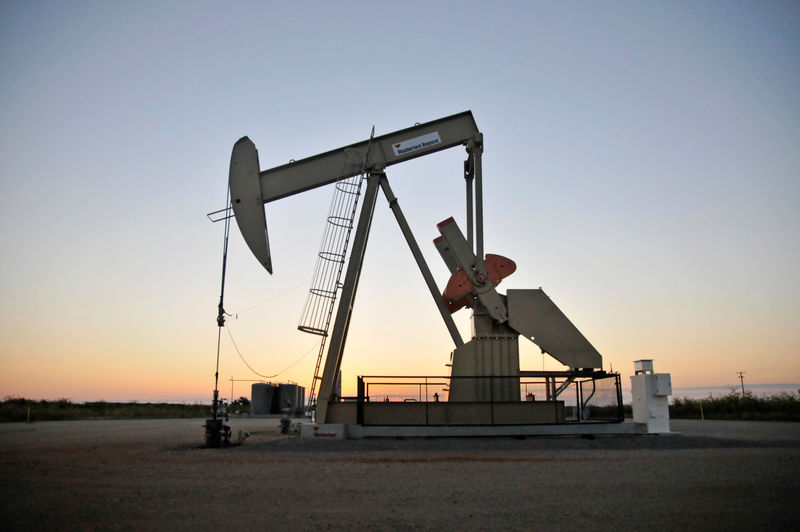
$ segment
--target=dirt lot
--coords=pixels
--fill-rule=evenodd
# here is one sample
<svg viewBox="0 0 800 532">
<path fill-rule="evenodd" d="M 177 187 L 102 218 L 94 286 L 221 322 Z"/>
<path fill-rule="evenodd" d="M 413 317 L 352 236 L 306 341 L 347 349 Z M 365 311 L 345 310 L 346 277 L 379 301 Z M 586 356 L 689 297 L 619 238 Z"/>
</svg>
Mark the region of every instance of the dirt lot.
<svg viewBox="0 0 800 532">
<path fill-rule="evenodd" d="M 233 431 L 253 432 L 242 446 L 226 449 L 201 449 L 204 420 L 82 421 L 0 425 L 0 529 L 103 529 L 211 529 L 467 529 L 568 530 L 583 529 L 674 529 L 800 530 L 800 424 L 705 421 L 672 421 L 672 427 L 679 435 L 489 439 L 474 438 L 337 441 L 306 441 L 278 435 L 276 419 L 232 419 Z"/>
</svg>

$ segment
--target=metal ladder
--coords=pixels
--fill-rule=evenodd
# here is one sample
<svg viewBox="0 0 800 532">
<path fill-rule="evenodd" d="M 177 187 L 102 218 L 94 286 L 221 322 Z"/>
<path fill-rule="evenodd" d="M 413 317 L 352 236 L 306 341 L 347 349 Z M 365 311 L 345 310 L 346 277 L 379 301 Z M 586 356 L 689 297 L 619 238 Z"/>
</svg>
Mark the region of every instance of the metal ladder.
<svg viewBox="0 0 800 532">
<path fill-rule="evenodd" d="M 321 336 L 321 341 L 308 400 L 309 408 L 313 406 L 318 383 L 321 379 L 320 370 L 336 299 L 341 286 L 340 281 L 344 266 L 361 190 L 361 186 L 366 175 L 365 169 L 369 151 L 366 155 L 356 153 L 354 168 L 359 169 L 359 173 L 336 183 L 334 192 L 308 296 L 297 327 L 301 331 Z"/>
</svg>

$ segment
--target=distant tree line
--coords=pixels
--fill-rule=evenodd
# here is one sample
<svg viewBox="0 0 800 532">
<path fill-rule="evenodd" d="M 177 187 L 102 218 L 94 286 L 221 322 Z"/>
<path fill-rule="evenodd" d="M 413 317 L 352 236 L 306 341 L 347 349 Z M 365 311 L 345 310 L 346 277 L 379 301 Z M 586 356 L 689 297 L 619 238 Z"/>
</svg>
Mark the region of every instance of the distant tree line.
<svg viewBox="0 0 800 532">
<path fill-rule="evenodd" d="M 33 400 L 16 397 L 6 397 L 0 404 L 0 422 L 44 421 L 90 419 L 148 419 L 171 418 L 201 418 L 210 415 L 211 404 L 146 403 L 130 402 L 110 402 L 102 401 L 79 403 L 74 403 L 67 399 L 60 399 L 52 401 L 40 400 Z"/>
<path fill-rule="evenodd" d="M 784 421 L 800 421 L 800 389 L 798 394 L 783 392 L 777 394 L 757 396 L 748 391 L 743 395 L 734 389 L 724 396 L 712 396 L 702 399 L 676 398 L 669 408 L 671 418 L 680 419 L 713 419 L 744 420 Z"/>
<path fill-rule="evenodd" d="M 16 397 L 6 397 L 0 404 L 0 422 L 44 421 L 90 419 L 148 419 L 171 418 L 201 418 L 211 415 L 211 405 L 199 403 L 193 404 L 166 403 L 110 402 L 103 401 L 75 403 L 66 398 L 52 401 L 27 399 Z M 746 391 L 743 398 L 739 392 L 733 390 L 724 396 L 712 396 L 702 399 L 676 398 L 670 406 L 670 417 L 674 419 L 710 419 L 788 421 L 800 421 L 800 390 L 795 394 L 784 392 L 777 394 L 758 396 Z M 250 401 L 245 397 L 241 397 L 230 404 L 230 413 L 235 414 L 246 414 L 250 408 Z M 623 409 L 626 417 L 632 417 L 631 405 L 626 404 Z"/>
<path fill-rule="evenodd" d="M 250 412 L 251 408 L 251 402 L 247 397 L 242 396 L 231 403 L 229 409 L 231 414 L 246 414 Z"/>
</svg>

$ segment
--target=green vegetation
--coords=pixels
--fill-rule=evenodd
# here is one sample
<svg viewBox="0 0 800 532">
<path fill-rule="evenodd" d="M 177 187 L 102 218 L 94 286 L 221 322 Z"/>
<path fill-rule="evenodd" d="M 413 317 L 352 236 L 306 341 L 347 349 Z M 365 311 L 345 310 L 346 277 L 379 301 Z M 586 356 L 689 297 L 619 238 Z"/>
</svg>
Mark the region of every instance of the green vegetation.
<svg viewBox="0 0 800 532">
<path fill-rule="evenodd" d="M 245 414 L 250 412 L 251 406 L 251 402 L 247 397 L 242 396 L 232 402 L 230 406 L 229 410 L 231 414 Z"/>
<path fill-rule="evenodd" d="M 55 401 L 35 400 L 13 397 L 7 397 L 0 404 L 0 422 L 25 422 L 30 415 L 30 422 L 43 421 L 91 419 L 147 419 L 170 418 L 202 418 L 210 415 L 211 407 L 207 404 L 140 403 L 134 402 L 123 403 L 102 401 L 81 403 L 73 403 L 67 399 L 60 399 Z"/>
<path fill-rule="evenodd" d="M 800 394 L 782 393 L 758 397 L 748 392 L 744 396 L 734 390 L 726 395 L 701 399 L 675 398 L 673 403 L 670 407 L 670 417 L 677 419 L 700 419 L 702 406 L 702 417 L 709 419 L 782 421 L 800 421 Z"/>
</svg>

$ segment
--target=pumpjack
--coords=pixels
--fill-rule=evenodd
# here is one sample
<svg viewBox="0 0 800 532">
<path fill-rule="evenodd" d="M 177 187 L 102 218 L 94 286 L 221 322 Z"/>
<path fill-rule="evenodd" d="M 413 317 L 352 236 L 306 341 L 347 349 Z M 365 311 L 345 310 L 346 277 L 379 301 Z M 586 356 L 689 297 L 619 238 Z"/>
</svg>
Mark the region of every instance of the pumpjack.
<svg viewBox="0 0 800 532">
<path fill-rule="evenodd" d="M 484 252 L 482 156 L 485 142 L 470 110 L 380 136 L 371 135 L 369 139 L 262 171 L 256 147 L 247 136 L 234 143 L 230 164 L 229 187 L 232 210 L 242 236 L 257 260 L 271 275 L 273 268 L 264 204 L 333 183 L 346 191 L 346 186 L 358 187 L 356 197 L 363 196 L 343 282 L 337 278 L 332 289 L 311 291 L 332 300 L 339 290 L 340 294 L 334 318 L 331 307 L 332 330 L 301 325 L 301 329 L 318 332 L 327 339 L 327 352 L 321 377 L 315 373 L 313 387 L 320 383 L 315 405 L 316 423 L 363 423 L 366 417 L 371 424 L 469 424 L 476 425 L 560 423 L 565 420 L 564 402 L 558 397 L 574 382 L 616 377 L 616 394 L 621 400 L 618 375 L 602 371 L 602 356 L 542 289 L 509 289 L 504 295 L 497 290 L 499 283 L 517 269 L 513 260 L 500 255 Z M 453 342 L 448 399 L 426 406 L 423 422 L 420 405 L 394 404 L 364 401 L 361 379 L 358 404 L 342 400 L 336 389 L 379 188 L 385 196 Z M 462 168 L 466 186 L 466 236 L 451 216 L 438 224 L 434 244 L 451 275 L 443 290 L 435 281 L 388 181 L 387 167 L 462 145 L 468 154 Z M 518 336 L 525 337 L 568 369 L 554 372 L 520 370 Z M 520 384 L 522 378 L 543 378 L 547 388 L 546 399 L 538 401 L 523 400 Z M 451 315 L 464 307 L 472 310 L 472 338 L 464 341 Z M 356 211 L 354 203 L 350 223 L 336 223 L 352 230 Z M 336 257 L 344 265 L 344 251 Z"/>
</svg>

